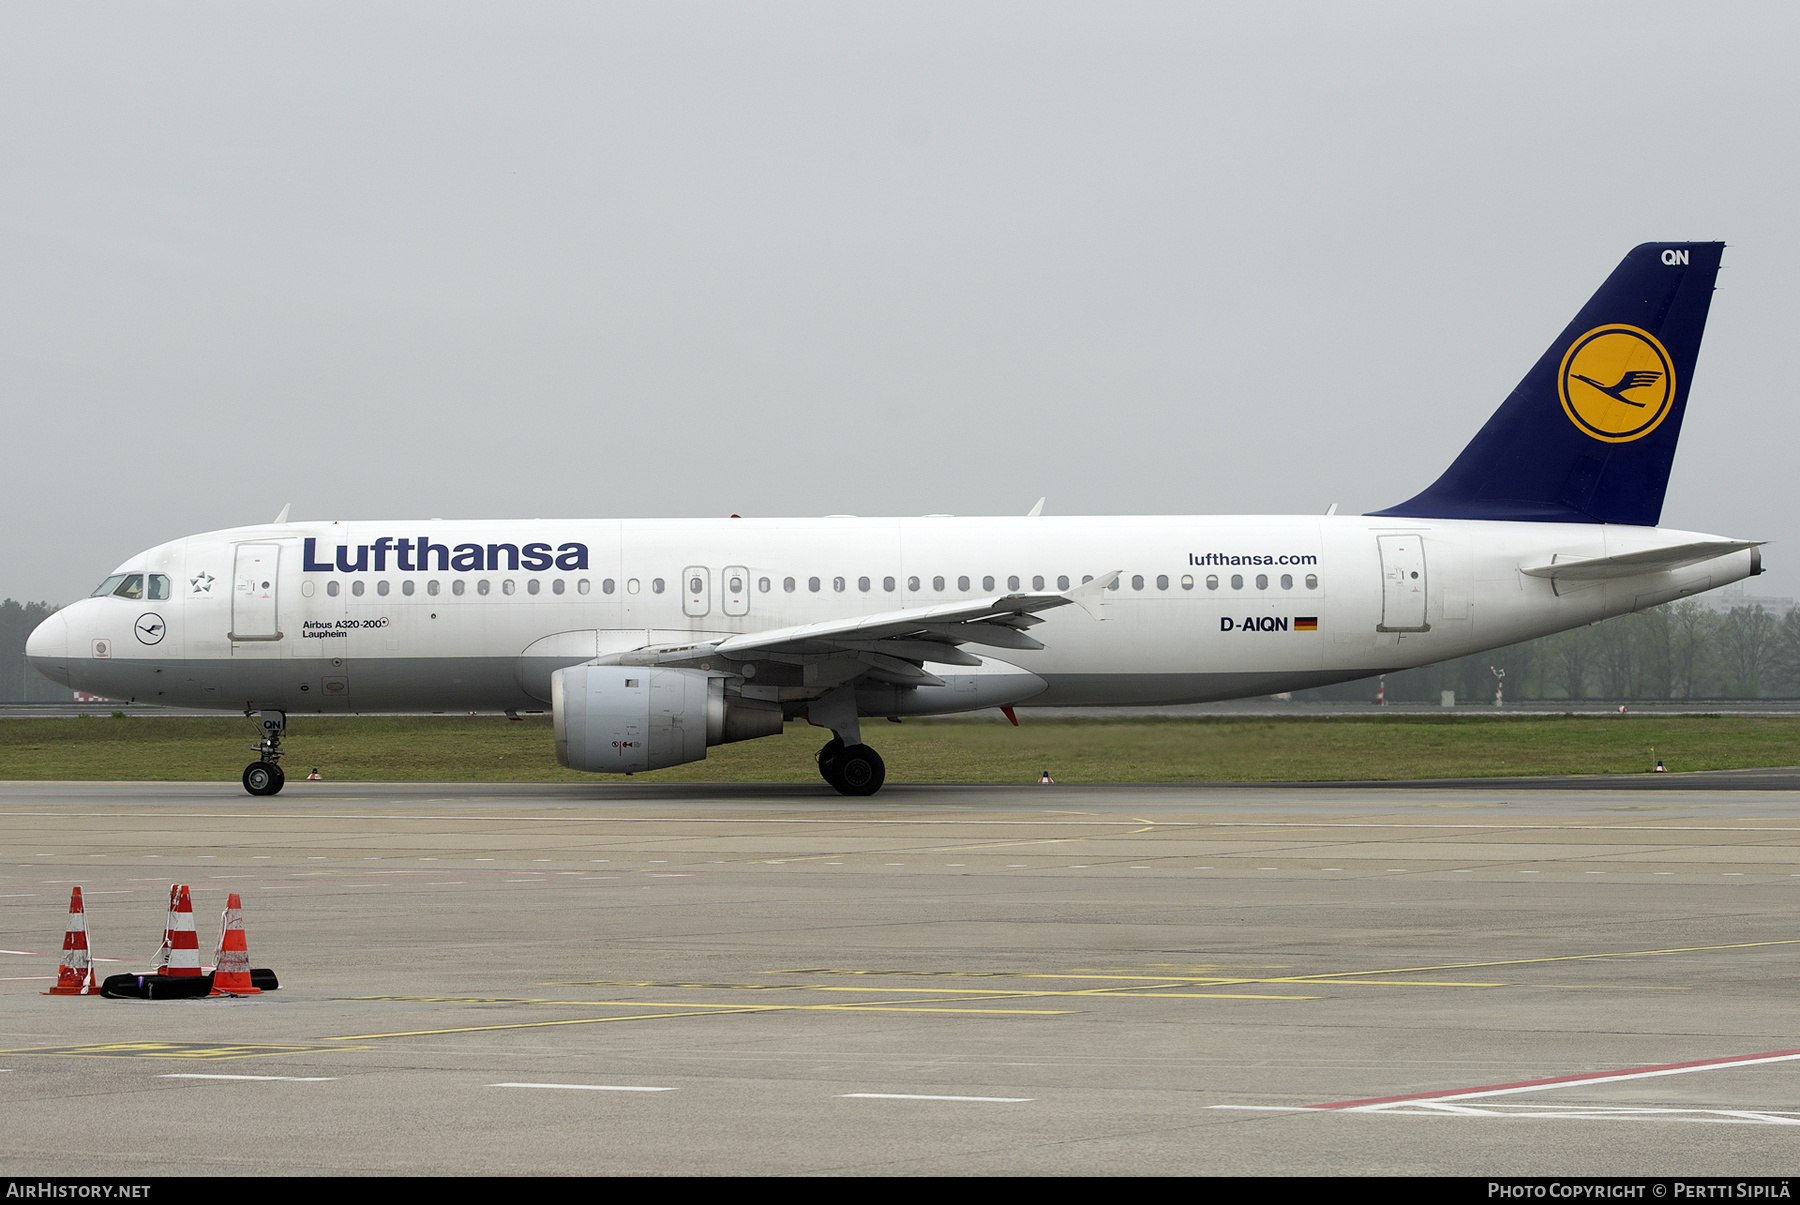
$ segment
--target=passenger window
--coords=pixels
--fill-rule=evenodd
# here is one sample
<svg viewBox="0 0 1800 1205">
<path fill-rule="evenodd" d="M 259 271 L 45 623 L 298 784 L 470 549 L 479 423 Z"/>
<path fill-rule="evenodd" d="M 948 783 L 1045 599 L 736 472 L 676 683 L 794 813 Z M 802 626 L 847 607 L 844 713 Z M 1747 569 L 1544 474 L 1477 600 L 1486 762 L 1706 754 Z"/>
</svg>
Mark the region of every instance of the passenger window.
<svg viewBox="0 0 1800 1205">
<path fill-rule="evenodd" d="M 833 578 L 833 589 L 837 592 L 843 592 L 846 587 L 846 579 L 841 576 Z"/>
<path fill-rule="evenodd" d="M 796 587 L 796 580 L 792 577 L 785 577 L 783 580 L 783 588 L 784 592 L 791 593 L 795 591 Z"/>
<path fill-rule="evenodd" d="M 940 592 L 945 591 L 945 578 L 941 576 L 935 576 L 932 580 L 934 590 Z"/>
<path fill-rule="evenodd" d="M 365 592 L 365 583 L 359 579 L 351 582 L 351 594 L 355 597 L 362 597 Z"/>
<path fill-rule="evenodd" d="M 308 598 L 313 597 L 315 590 L 315 583 L 310 580 L 303 580 L 300 587 L 302 596 Z"/>
<path fill-rule="evenodd" d="M 1018 591 L 1021 587 L 1021 580 L 1018 576 L 1014 575 L 1008 577 L 1007 581 L 1008 589 L 1012 591 Z"/>
<path fill-rule="evenodd" d="M 512 596 L 515 592 L 516 588 L 514 579 L 504 579 L 501 586 L 503 595 Z"/>
<path fill-rule="evenodd" d="M 766 593 L 770 592 L 772 583 L 770 578 L 766 577 L 761 577 L 758 583 L 759 592 Z"/>
<path fill-rule="evenodd" d="M 858 589 L 862 592 L 868 592 L 871 588 L 871 579 L 866 576 L 858 577 Z"/>
<path fill-rule="evenodd" d="M 1165 575 L 1159 575 L 1156 579 L 1156 587 L 1160 590 L 1165 590 L 1169 588 L 1169 578 Z"/>
<path fill-rule="evenodd" d="M 1057 579 L 1057 589 L 1067 591 L 1070 587 L 1070 578 L 1066 575 L 1059 575 Z"/>
<path fill-rule="evenodd" d="M 107 578 L 95 589 L 90 597 L 98 597 L 110 595 L 124 579 L 125 575 L 114 575 Z"/>
<path fill-rule="evenodd" d="M 327 581 L 326 590 L 327 595 L 331 597 L 337 597 L 339 594 L 339 583 L 335 580 Z"/>
<path fill-rule="evenodd" d="M 463 579 L 454 579 L 451 584 L 451 593 L 455 596 L 461 596 L 465 593 L 466 587 L 466 581 Z"/>
<path fill-rule="evenodd" d="M 541 589 L 541 583 L 539 579 L 534 578 L 528 580 L 527 587 L 527 592 L 532 595 L 537 595 Z"/>
<path fill-rule="evenodd" d="M 1044 577 L 1040 575 L 1035 575 L 1032 579 L 1032 589 L 1035 591 L 1040 591 L 1044 589 L 1045 583 Z"/>
<path fill-rule="evenodd" d="M 1316 575 L 1308 574 L 1305 579 L 1305 585 L 1308 590 L 1318 589 L 1318 579 Z"/>
<path fill-rule="evenodd" d="M 585 595 L 590 594 L 591 586 L 589 579 L 578 579 L 576 585 L 578 594 Z"/>
<path fill-rule="evenodd" d="M 610 595 L 615 591 L 615 579 L 602 579 L 601 588 L 603 594 Z M 554 591 L 558 594 L 563 593 L 563 582 L 559 580 L 554 583 Z M 581 585 L 580 592 L 584 594 L 590 592 L 586 579 L 581 579 Z"/>
<path fill-rule="evenodd" d="M 1195 583 L 1194 578 L 1190 575 L 1183 575 L 1181 582 L 1182 589 L 1187 590 L 1193 590 Z"/>
<path fill-rule="evenodd" d="M 653 578 L 651 582 L 651 589 L 654 594 L 660 594 L 664 592 L 666 587 L 665 579 L 660 578 Z"/>
<path fill-rule="evenodd" d="M 1285 590 L 1293 588 L 1293 577 L 1287 574 L 1283 574 L 1280 579 L 1281 588 Z"/>
<path fill-rule="evenodd" d="M 958 584 L 957 586 L 958 590 L 966 592 L 970 590 L 970 579 L 966 576 L 960 576 L 957 580 Z"/>
<path fill-rule="evenodd" d="M 377 582 L 376 591 L 379 596 L 386 596 L 390 593 L 391 587 L 391 583 L 384 579 Z"/>
<path fill-rule="evenodd" d="M 1269 580 L 1267 575 L 1259 574 L 1255 580 L 1256 587 L 1259 591 L 1268 589 Z"/>
<path fill-rule="evenodd" d="M 700 594 L 704 588 L 704 583 L 700 577 L 696 576 L 691 578 L 688 585 L 689 593 L 696 596 Z M 736 593 L 739 587 L 734 583 L 731 588 L 732 593 Z"/>
<path fill-rule="evenodd" d="M 626 583 L 626 589 L 629 594 L 635 595 L 639 593 L 641 588 L 639 579 L 628 579 Z"/>
<path fill-rule="evenodd" d="M 554 579 L 551 586 L 553 594 L 560 595 L 565 592 L 565 582 L 561 579 Z"/>
<path fill-rule="evenodd" d="M 437 580 L 432 580 L 427 583 L 427 594 L 430 596 L 437 596 L 440 592 L 440 584 Z"/>
<path fill-rule="evenodd" d="M 407 579 L 402 582 L 402 594 L 411 597 L 415 592 L 416 586 L 413 580 Z"/>
<path fill-rule="evenodd" d="M 153 600 L 167 600 L 170 596 L 170 582 L 167 576 L 159 574 L 150 574 L 149 579 L 149 598 Z"/>
<path fill-rule="evenodd" d="M 479 595 L 486 596 L 490 591 L 490 583 L 487 579 L 482 579 L 477 582 L 477 591 Z"/>
<path fill-rule="evenodd" d="M 1242 590 L 1244 583 L 1242 575 L 1235 575 L 1231 575 L 1230 584 L 1234 590 Z"/>
<path fill-rule="evenodd" d="M 808 590 L 811 592 L 818 592 L 821 588 L 821 579 L 815 576 L 808 579 Z"/>
<path fill-rule="evenodd" d="M 1107 588 L 1115 591 L 1120 589 L 1122 582 L 1121 578 L 1115 577 Z M 1140 580 L 1139 578 L 1141 588 L 1141 577 Z"/>
<path fill-rule="evenodd" d="M 1131 581 L 1133 590 L 1142 590 L 1146 581 L 1142 575 L 1133 575 Z"/>
<path fill-rule="evenodd" d="M 982 587 L 983 591 L 991 591 L 995 589 L 995 579 L 992 575 L 982 577 Z"/>
<path fill-rule="evenodd" d="M 897 587 L 896 579 L 890 576 L 883 578 L 883 589 L 887 592 L 894 592 Z"/>
<path fill-rule="evenodd" d="M 907 580 L 907 590 L 910 592 L 918 592 L 921 588 L 921 579 L 916 576 L 909 576 Z"/>
<path fill-rule="evenodd" d="M 1082 580 L 1082 584 L 1086 584 L 1094 580 L 1093 575 L 1083 575 Z"/>
<path fill-rule="evenodd" d="M 143 580 L 142 575 L 128 575 L 113 593 L 119 597 L 136 600 L 143 598 Z"/>
<path fill-rule="evenodd" d="M 1219 579 L 1216 575 L 1208 575 L 1205 581 L 1207 589 L 1212 590 L 1217 590 L 1220 584 Z"/>
</svg>

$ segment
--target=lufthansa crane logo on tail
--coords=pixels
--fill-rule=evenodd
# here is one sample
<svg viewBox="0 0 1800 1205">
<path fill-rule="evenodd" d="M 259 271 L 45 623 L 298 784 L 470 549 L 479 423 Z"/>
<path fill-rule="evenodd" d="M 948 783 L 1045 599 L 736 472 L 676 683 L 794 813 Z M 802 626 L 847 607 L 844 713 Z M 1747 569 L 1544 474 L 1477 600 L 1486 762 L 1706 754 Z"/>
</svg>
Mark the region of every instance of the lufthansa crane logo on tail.
<svg viewBox="0 0 1800 1205">
<path fill-rule="evenodd" d="M 1621 323 L 1599 327 L 1580 336 L 1564 355 L 1558 380 L 1561 405 L 1572 422 L 1590 437 L 1607 442 L 1630 442 L 1651 433 L 1666 416 L 1674 400 L 1676 384 L 1668 352 L 1654 336 L 1639 328 Z"/>
</svg>

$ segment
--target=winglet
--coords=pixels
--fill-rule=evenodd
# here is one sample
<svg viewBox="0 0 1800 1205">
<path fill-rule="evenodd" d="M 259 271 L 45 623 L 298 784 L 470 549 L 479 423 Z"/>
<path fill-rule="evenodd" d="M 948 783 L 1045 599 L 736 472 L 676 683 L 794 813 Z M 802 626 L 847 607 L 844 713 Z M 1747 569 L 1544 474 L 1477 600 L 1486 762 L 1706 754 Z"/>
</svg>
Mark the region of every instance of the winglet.
<svg viewBox="0 0 1800 1205">
<path fill-rule="evenodd" d="M 291 509 L 291 502 L 285 504 L 272 522 L 277 525 L 284 524 L 288 521 L 289 514 Z"/>
<path fill-rule="evenodd" d="M 1115 570 L 1063 593 L 1062 597 L 1079 606 L 1097 621 L 1103 621 L 1107 618 L 1104 613 L 1104 593 L 1120 576 L 1123 570 Z"/>
</svg>

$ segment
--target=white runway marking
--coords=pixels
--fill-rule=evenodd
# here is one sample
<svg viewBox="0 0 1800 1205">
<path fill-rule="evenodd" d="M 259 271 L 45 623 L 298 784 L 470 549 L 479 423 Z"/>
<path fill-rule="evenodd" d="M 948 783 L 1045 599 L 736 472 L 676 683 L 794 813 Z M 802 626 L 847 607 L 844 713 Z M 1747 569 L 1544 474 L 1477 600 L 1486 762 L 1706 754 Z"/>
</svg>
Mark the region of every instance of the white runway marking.
<svg viewBox="0 0 1800 1205">
<path fill-rule="evenodd" d="M 1034 1098 L 1005 1098 L 964 1096 L 880 1093 L 842 1093 L 839 1098 L 965 1102 L 988 1103 L 1026 1103 Z"/>
<path fill-rule="evenodd" d="M 320 1082 L 335 1081 L 337 1077 L 308 1077 L 188 1073 L 165 1073 L 156 1078 L 171 1078 L 213 1080 L 244 1081 Z"/>
<path fill-rule="evenodd" d="M 1533 1119 L 1558 1119 L 1629 1121 L 1673 1121 L 1800 1126 L 1800 1114 L 1784 1111 L 1615 1106 L 1510 1105 L 1506 1104 L 1476 1105 L 1430 1102 L 1413 1102 L 1376 1110 L 1387 1114 L 1494 1117 Z"/>
<path fill-rule="evenodd" d="M 644 1092 L 648 1093 L 674 1091 L 675 1087 L 602 1085 L 554 1083 L 505 1082 L 488 1085 L 492 1087 L 511 1088 L 556 1089 L 625 1092 Z"/>
</svg>

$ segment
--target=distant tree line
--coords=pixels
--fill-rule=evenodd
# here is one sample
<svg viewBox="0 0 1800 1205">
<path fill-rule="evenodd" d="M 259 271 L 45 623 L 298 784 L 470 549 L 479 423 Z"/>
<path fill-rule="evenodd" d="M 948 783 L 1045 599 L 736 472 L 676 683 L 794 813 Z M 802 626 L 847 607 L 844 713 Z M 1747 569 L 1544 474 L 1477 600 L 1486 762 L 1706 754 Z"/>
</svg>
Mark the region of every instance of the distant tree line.
<svg viewBox="0 0 1800 1205">
<path fill-rule="evenodd" d="M 1442 691 L 1455 690 L 1458 703 L 1492 702 L 1496 668 L 1504 670 L 1506 700 L 1586 699 L 1629 700 L 1731 699 L 1800 696 L 1800 607 L 1779 617 L 1759 606 L 1738 607 L 1720 615 L 1692 599 L 1519 644 L 1387 675 L 1386 696 L 1390 701 L 1437 702 Z M 1375 678 L 1294 693 L 1298 700 L 1373 701 L 1377 684 Z"/>
<path fill-rule="evenodd" d="M 0 602 L 0 702 L 51 701 L 70 701 L 71 690 L 44 677 L 29 665 L 24 654 L 26 640 L 35 627 L 58 608 L 45 602 L 21 603 L 9 598 Z"/>
</svg>

